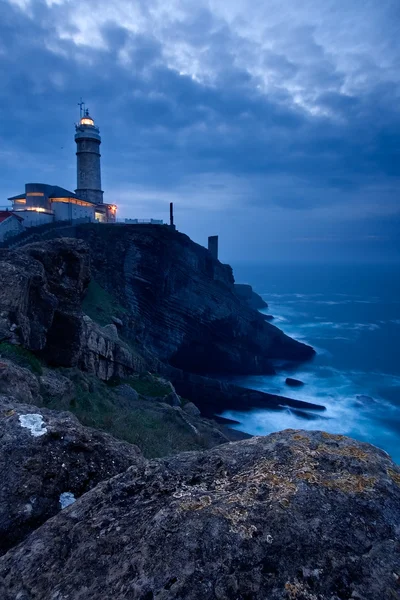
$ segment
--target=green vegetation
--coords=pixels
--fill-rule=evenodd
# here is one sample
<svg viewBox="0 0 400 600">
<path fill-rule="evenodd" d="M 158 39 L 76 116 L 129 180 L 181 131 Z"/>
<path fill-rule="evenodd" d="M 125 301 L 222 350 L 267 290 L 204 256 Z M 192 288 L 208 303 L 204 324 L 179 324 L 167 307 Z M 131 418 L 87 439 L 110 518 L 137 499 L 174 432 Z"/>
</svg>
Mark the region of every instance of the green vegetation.
<svg viewBox="0 0 400 600">
<path fill-rule="evenodd" d="M 33 353 L 26 349 L 20 346 L 15 345 L 5 342 L 0 342 L 0 357 L 8 359 L 18 365 L 30 369 L 34 374 L 41 375 L 43 371 L 42 363 Z"/>
<path fill-rule="evenodd" d="M 171 387 L 156 376 L 148 373 L 146 374 L 133 376 L 129 378 L 122 379 L 118 377 L 113 377 L 107 381 L 107 386 L 112 388 L 122 384 L 127 384 L 137 391 L 140 395 L 153 398 L 161 398 L 167 395 L 171 392 Z"/>
<path fill-rule="evenodd" d="M 61 400 L 44 399 L 47 408 L 67 410 L 73 413 L 83 425 L 102 430 L 117 438 L 137 445 L 148 459 L 175 454 L 182 451 L 203 449 L 206 445 L 201 437 L 196 437 L 190 428 L 173 408 L 168 408 L 155 401 L 142 398 L 136 401 L 119 396 L 115 392 L 115 384 L 128 383 L 140 393 L 149 396 L 163 396 L 170 391 L 169 387 L 151 376 L 147 375 L 122 381 L 115 381 L 113 386 L 100 381 L 95 377 L 75 369 L 57 369 L 58 372 L 72 380 L 76 389 L 75 397 L 67 404 Z"/>
<path fill-rule="evenodd" d="M 154 376 L 145 375 L 145 376 L 132 377 L 124 381 L 124 383 L 128 383 L 132 387 L 140 394 L 144 396 L 151 397 L 163 397 L 171 393 L 171 389 L 168 384 L 164 383 Z"/>
<path fill-rule="evenodd" d="M 112 317 L 114 316 L 118 317 L 123 316 L 126 312 L 126 310 L 118 304 L 113 296 L 109 292 L 99 285 L 96 281 L 92 279 L 89 285 L 82 307 L 83 312 L 89 316 L 94 321 L 103 326 L 112 323 Z"/>
</svg>

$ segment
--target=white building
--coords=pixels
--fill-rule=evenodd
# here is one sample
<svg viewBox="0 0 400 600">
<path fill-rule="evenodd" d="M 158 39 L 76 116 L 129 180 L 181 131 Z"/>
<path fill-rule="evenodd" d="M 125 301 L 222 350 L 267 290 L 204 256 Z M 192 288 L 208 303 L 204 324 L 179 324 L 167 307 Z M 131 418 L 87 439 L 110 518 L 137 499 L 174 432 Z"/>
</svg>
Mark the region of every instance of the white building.
<svg viewBox="0 0 400 600">
<path fill-rule="evenodd" d="M 0 211 L 0 242 L 6 241 L 7 239 L 24 231 L 23 220 L 22 218 L 8 211 Z"/>
<path fill-rule="evenodd" d="M 12 203 L 12 212 L 23 220 L 23 227 L 27 228 L 42 225 L 56 221 L 71 221 L 84 219 L 95 222 L 116 222 L 117 205 L 104 203 L 101 185 L 100 149 L 101 139 L 99 131 L 87 110 L 82 112 L 81 108 L 81 117 L 79 122 L 76 126 L 75 140 L 77 145 L 77 189 L 73 192 L 59 186 L 40 183 L 29 183 L 25 185 L 25 192 L 9 198 Z"/>
</svg>

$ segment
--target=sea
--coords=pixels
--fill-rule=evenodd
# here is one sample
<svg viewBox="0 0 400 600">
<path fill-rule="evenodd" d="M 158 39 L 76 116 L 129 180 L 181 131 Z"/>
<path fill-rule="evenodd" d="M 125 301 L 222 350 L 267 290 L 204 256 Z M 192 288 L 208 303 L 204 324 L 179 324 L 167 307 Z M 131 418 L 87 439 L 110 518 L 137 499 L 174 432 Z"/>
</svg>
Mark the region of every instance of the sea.
<svg viewBox="0 0 400 600">
<path fill-rule="evenodd" d="M 275 363 L 277 375 L 229 377 L 230 381 L 250 388 L 325 405 L 325 413 L 308 412 L 301 417 L 289 408 L 279 411 L 251 409 L 244 411 L 225 411 L 222 416 L 239 422 L 233 427 L 254 435 L 264 435 L 287 428 L 325 431 L 347 435 L 382 448 L 400 464 L 400 266 L 396 265 L 246 264 L 233 265 L 236 282 L 251 284 L 269 305 L 264 312 L 274 316 L 272 323 L 294 338 L 313 346 L 317 353 L 314 359 L 306 363 L 291 365 L 279 361 Z M 286 377 L 293 377 L 305 382 L 302 388 L 291 388 L 285 382 Z"/>
</svg>

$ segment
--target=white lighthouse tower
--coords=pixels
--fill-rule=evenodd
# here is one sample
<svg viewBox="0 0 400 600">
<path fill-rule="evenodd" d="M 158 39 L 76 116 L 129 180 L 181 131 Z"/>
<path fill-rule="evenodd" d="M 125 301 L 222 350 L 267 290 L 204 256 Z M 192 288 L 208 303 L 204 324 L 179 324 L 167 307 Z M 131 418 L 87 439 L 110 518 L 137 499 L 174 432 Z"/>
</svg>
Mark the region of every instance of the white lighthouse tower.
<svg viewBox="0 0 400 600">
<path fill-rule="evenodd" d="M 100 150 L 101 138 L 99 132 L 99 128 L 95 126 L 94 121 L 90 115 L 88 109 L 83 109 L 84 103 L 80 102 L 81 111 L 80 120 L 76 127 L 75 139 L 77 146 L 77 188 L 75 192 L 79 197 L 94 204 L 103 204 L 103 192 L 101 189 L 101 181 Z"/>
</svg>

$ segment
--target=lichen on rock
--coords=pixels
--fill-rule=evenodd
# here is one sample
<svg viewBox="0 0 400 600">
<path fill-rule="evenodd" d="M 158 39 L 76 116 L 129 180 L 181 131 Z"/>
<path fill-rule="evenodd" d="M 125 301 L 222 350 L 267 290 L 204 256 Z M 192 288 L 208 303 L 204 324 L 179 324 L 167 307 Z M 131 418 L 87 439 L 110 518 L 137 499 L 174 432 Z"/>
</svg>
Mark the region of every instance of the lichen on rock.
<svg viewBox="0 0 400 600">
<path fill-rule="evenodd" d="M 267 436 L 224 445 L 206 452 L 193 452 L 134 465 L 125 473 L 99 485 L 80 498 L 70 510 L 61 512 L 0 560 L 0 581 L 4 582 L 1 592 L 4 600 L 14 600 L 22 590 L 31 598 L 51 600 L 55 588 L 64 599 L 89 597 L 93 600 L 133 598 L 204 600 L 247 598 L 255 600 L 339 600 L 352 598 L 393 600 L 399 592 L 400 545 L 397 536 L 400 525 L 400 489 L 396 480 L 400 472 L 387 455 L 373 446 L 341 436 L 327 436 L 322 433 L 288 430 Z M 46 565 L 46 573 L 37 572 L 38 561 Z M 70 538 L 58 533 L 72 531 Z"/>
</svg>

